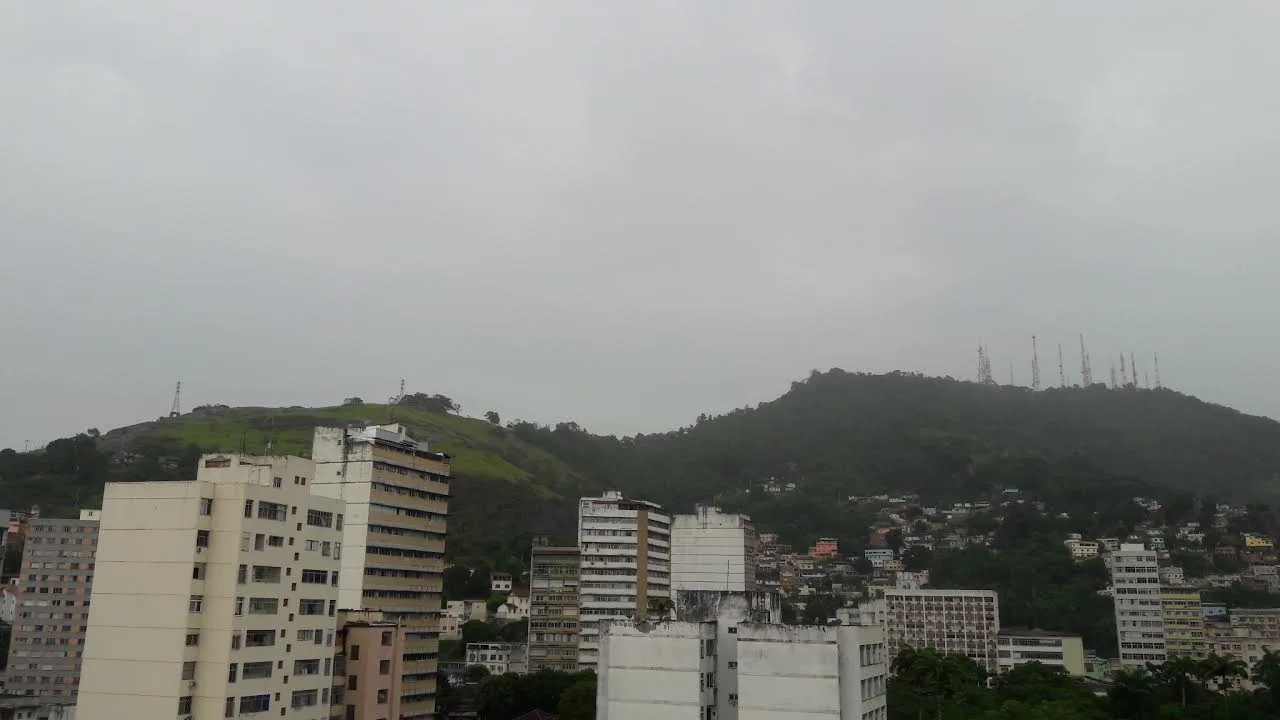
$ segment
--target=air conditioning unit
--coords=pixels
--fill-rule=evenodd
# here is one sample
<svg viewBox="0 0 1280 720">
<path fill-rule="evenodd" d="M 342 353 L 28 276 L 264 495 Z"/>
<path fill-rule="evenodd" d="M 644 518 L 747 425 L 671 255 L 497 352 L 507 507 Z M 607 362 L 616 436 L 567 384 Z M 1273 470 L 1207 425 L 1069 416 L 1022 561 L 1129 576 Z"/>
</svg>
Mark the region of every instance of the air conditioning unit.
<svg viewBox="0 0 1280 720">
<path fill-rule="evenodd" d="M 197 685 L 197 681 L 193 680 L 189 680 L 188 683 L 188 687 L 191 688 L 195 687 Z"/>
</svg>

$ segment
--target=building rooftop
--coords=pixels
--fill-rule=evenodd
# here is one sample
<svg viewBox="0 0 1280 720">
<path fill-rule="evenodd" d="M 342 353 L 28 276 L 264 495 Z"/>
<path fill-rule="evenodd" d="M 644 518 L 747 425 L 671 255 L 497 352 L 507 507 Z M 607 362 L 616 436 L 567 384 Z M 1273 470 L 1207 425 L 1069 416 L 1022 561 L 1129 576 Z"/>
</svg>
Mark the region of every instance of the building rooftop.
<svg viewBox="0 0 1280 720">
<path fill-rule="evenodd" d="M 1076 633 L 1062 632 L 1031 628 L 1003 628 L 998 633 L 999 636 L 1038 637 L 1082 637 Z"/>
</svg>

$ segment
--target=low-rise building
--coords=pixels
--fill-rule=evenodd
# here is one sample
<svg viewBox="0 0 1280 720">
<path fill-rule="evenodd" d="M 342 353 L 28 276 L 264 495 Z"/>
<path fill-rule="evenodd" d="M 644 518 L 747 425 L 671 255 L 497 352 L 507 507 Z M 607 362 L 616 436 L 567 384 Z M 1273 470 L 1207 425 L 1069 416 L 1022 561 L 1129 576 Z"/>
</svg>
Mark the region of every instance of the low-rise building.
<svg viewBox="0 0 1280 720">
<path fill-rule="evenodd" d="M 1181 586 L 1186 585 L 1186 581 L 1185 574 L 1182 568 L 1177 566 L 1161 566 L 1158 571 L 1159 575 L 1159 581 L 1161 585 Z"/>
<path fill-rule="evenodd" d="M 531 599 L 530 592 L 525 589 L 513 589 L 506 597 L 503 605 L 499 606 L 495 614 L 496 619 L 500 622 L 515 622 L 529 617 Z"/>
<path fill-rule="evenodd" d="M 1097 557 L 1100 553 L 1100 547 L 1099 542 L 1075 539 L 1068 539 L 1065 544 L 1074 559 L 1078 561 L 1083 561 Z"/>
<path fill-rule="evenodd" d="M 490 588 L 492 593 L 498 595 L 504 595 L 512 590 L 513 584 L 512 576 L 507 572 L 490 572 Z"/>
<path fill-rule="evenodd" d="M 1083 639 L 1079 635 L 1034 629 L 1004 629 L 998 633 L 997 638 L 999 671 L 1004 672 L 1018 665 L 1035 662 L 1049 666 L 1062 668 L 1070 675 L 1078 677 L 1085 674 Z"/>
<path fill-rule="evenodd" d="M 864 558 L 871 563 L 872 567 L 883 567 L 885 562 L 895 559 L 896 554 L 894 550 L 887 548 L 868 548 L 864 550 Z"/>
<path fill-rule="evenodd" d="M 483 642 L 479 643 L 468 643 L 466 647 L 466 665 L 471 666 L 484 666 L 493 676 L 509 673 L 523 674 L 528 672 L 527 646 L 522 643 L 492 642 Z"/>
<path fill-rule="evenodd" d="M 889 657 L 881 628 L 850 626 L 815 627 L 749 622 L 750 604 L 726 598 L 714 608 L 715 616 L 704 621 L 613 621 L 602 629 L 597 698 L 597 720 L 621 720 L 682 717 L 733 720 L 752 718 L 860 719 L 885 720 Z"/>
</svg>

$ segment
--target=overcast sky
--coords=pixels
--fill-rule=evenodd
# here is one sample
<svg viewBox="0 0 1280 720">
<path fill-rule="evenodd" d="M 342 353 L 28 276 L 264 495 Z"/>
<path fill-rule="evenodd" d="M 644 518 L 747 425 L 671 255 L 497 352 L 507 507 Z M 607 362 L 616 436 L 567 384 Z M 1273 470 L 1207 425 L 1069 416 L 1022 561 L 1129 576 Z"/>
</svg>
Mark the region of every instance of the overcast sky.
<svg viewBox="0 0 1280 720">
<path fill-rule="evenodd" d="M 1280 300 L 1280 83 L 1280 2 L 1250 2 L 709 2 L 164 2 L 4 2 L 0 19 L 0 448 L 152 419 L 168 411 L 175 380 L 182 379 L 184 409 L 197 404 L 327 405 L 352 395 L 385 400 L 405 377 L 410 390 L 451 394 L 469 415 L 496 408 L 505 419 L 576 420 L 592 430 L 621 433 L 670 429 L 697 416 L 774 398 L 811 369 L 906 370 L 973 378 L 979 338 L 989 345 L 997 379 L 1030 382 L 1030 335 L 1039 334 L 1045 381 L 1057 382 L 1057 343 L 1065 345 L 1070 380 L 1079 382 L 1078 332 L 1086 332 L 1097 380 L 1121 351 L 1137 353 L 1143 371 L 1158 350 L 1164 384 L 1251 412 L 1280 416 L 1276 324 Z"/>
</svg>

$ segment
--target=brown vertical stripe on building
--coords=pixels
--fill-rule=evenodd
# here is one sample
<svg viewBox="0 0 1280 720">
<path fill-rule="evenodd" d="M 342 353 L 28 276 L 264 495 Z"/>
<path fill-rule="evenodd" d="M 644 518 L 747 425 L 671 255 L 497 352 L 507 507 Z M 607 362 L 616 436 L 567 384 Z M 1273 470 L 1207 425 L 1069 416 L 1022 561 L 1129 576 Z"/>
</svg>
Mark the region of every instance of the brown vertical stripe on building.
<svg viewBox="0 0 1280 720">
<path fill-rule="evenodd" d="M 636 595 L 637 617 L 647 617 L 648 609 L 648 510 L 640 505 L 637 511 L 637 539 L 636 560 L 637 564 Z"/>
</svg>

